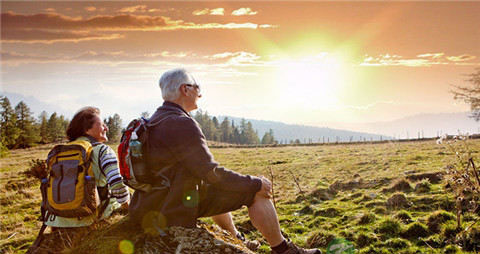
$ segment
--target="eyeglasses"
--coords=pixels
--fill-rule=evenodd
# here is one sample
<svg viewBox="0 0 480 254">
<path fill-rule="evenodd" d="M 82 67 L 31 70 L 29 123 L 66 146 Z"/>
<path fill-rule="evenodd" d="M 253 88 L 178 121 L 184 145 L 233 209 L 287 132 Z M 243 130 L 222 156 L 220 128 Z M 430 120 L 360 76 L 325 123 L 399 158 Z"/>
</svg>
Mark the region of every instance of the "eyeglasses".
<svg viewBox="0 0 480 254">
<path fill-rule="evenodd" d="M 201 89 L 200 91 L 200 86 L 196 85 L 198 84 L 191 85 L 193 84 L 183 84 L 188 87 L 193 87 L 198 90 L 198 93 L 200 93 Z"/>
</svg>

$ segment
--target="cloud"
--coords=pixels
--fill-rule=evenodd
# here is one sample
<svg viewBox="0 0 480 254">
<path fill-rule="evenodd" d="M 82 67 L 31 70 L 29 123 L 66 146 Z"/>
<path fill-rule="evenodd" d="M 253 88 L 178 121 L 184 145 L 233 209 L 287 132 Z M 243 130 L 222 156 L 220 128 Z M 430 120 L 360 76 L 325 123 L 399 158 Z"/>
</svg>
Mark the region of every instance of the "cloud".
<svg viewBox="0 0 480 254">
<path fill-rule="evenodd" d="M 435 59 L 440 58 L 444 56 L 444 53 L 427 53 L 423 54 L 417 55 L 417 57 L 422 58 L 430 58 Z"/>
<path fill-rule="evenodd" d="M 233 10 L 231 14 L 235 16 L 251 15 L 255 15 L 259 12 L 255 11 L 252 11 L 251 8 L 239 8 L 241 9 Z"/>
<path fill-rule="evenodd" d="M 97 8 L 93 6 L 88 6 L 84 8 L 85 10 L 89 12 L 93 12 L 97 10 Z"/>
<path fill-rule="evenodd" d="M 137 6 L 133 6 L 125 7 L 119 10 L 119 12 L 124 13 L 128 13 L 143 12 L 147 12 L 148 10 L 146 5 L 135 5 Z"/>
<path fill-rule="evenodd" d="M 17 30 L 1 29 L 1 41 L 8 43 L 16 43 L 20 42 L 25 43 L 44 43 L 67 42 L 76 42 L 92 40 L 110 40 L 122 38 L 124 36 L 116 33 L 112 34 L 104 34 L 94 33 L 83 31 L 59 31 L 37 30 Z"/>
<path fill-rule="evenodd" d="M 2 30 L 55 30 L 53 31 L 64 30 L 89 31 L 90 30 L 113 31 L 153 31 L 168 30 L 191 29 L 240 29 L 245 28 L 249 29 L 266 28 L 273 28 L 274 26 L 266 24 L 242 23 L 229 23 L 225 24 L 215 23 L 209 23 L 199 24 L 191 22 L 186 22 L 182 20 L 174 20 L 168 17 L 160 16 L 151 16 L 124 14 L 113 16 L 103 15 L 87 18 L 75 18 L 53 13 L 54 14 L 40 14 L 26 15 L 9 12 L 1 14 L 1 26 Z"/>
<path fill-rule="evenodd" d="M 450 61 L 455 62 L 463 62 L 472 60 L 476 58 L 476 56 L 469 55 L 465 54 L 457 56 L 449 56 L 446 58 Z"/>
<path fill-rule="evenodd" d="M 44 10 L 44 11 L 49 12 L 56 12 L 56 9 L 54 8 L 47 8 L 45 9 Z"/>
<path fill-rule="evenodd" d="M 473 62 L 466 63 L 466 61 L 472 60 L 476 58 L 475 56 L 465 54 L 458 56 L 447 56 L 443 53 L 426 53 L 424 54 L 420 54 L 415 57 L 410 58 L 406 58 L 398 55 L 388 55 L 390 54 L 380 55 L 375 57 L 366 55 L 360 65 L 365 66 L 397 66 L 420 67 L 427 67 L 435 65 L 447 65 L 451 64 L 462 65 L 480 65 L 480 63 L 471 63 Z"/>
<path fill-rule="evenodd" d="M 191 13 L 196 16 L 205 15 L 224 15 L 224 8 L 217 8 L 213 9 L 205 8 L 203 9 L 195 10 Z"/>
<path fill-rule="evenodd" d="M 61 55 L 51 56 L 2 51 L 1 54 L 2 64 L 16 65 L 26 63 L 83 63 L 89 64 L 98 63 L 116 64 L 127 63 L 145 63 L 159 61 L 178 61 L 187 58 L 191 61 L 193 59 L 201 59 L 195 53 L 185 52 L 174 52 L 164 51 L 156 53 L 134 54 L 129 54 L 123 51 L 100 52 L 90 51 L 83 52 L 77 55 Z"/>
<path fill-rule="evenodd" d="M 1 54 L 2 60 L 2 64 L 11 65 L 16 65 L 30 63 L 73 63 L 96 64 L 106 64 L 115 65 L 127 63 L 149 63 L 153 64 L 159 62 L 167 63 L 175 65 L 182 64 L 203 64 L 210 67 L 215 66 L 223 67 L 228 66 L 262 65 L 261 57 L 254 53 L 241 51 L 239 52 L 226 52 L 210 55 L 198 55 L 192 52 L 169 52 L 171 51 L 152 52 L 141 54 L 133 54 L 122 51 L 99 52 L 93 51 L 86 51 L 74 56 L 61 54 L 55 56 L 2 51 Z"/>
</svg>

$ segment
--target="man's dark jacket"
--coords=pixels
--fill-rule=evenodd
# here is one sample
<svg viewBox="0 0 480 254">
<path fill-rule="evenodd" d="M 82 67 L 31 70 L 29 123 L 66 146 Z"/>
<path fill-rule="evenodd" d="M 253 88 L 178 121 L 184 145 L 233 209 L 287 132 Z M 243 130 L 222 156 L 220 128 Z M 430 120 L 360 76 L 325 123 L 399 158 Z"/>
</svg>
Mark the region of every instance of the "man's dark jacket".
<svg viewBox="0 0 480 254">
<path fill-rule="evenodd" d="M 170 180 L 170 187 L 162 190 L 154 190 L 150 192 L 135 191 L 129 207 L 130 215 L 140 222 L 156 212 L 160 212 L 166 219 L 166 226 L 175 226 L 194 227 L 199 216 L 198 211 L 198 206 L 201 201 L 202 191 L 206 184 L 213 185 L 216 189 L 243 192 L 256 192 L 260 190 L 262 182 L 259 178 L 247 175 L 242 175 L 227 169 L 218 166 L 208 148 L 205 137 L 196 121 L 176 103 L 164 102 L 149 120 L 146 145 L 144 152 L 149 166 L 152 170 L 152 178 L 157 183 L 161 182 L 160 172 Z M 207 181 L 207 174 L 213 170 L 214 174 L 210 173 L 211 177 Z"/>
</svg>

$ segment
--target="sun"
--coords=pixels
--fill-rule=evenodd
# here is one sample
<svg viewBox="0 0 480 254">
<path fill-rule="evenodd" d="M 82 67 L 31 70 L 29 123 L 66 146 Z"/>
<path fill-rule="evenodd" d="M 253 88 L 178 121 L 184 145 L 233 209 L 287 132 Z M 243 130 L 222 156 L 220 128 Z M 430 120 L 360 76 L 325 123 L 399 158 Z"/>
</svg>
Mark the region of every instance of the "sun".
<svg viewBox="0 0 480 254">
<path fill-rule="evenodd" d="M 286 58 L 279 61 L 277 74 L 278 80 L 276 85 L 278 103 L 292 103 L 298 106 L 303 106 L 304 108 L 319 109 L 325 109 L 335 107 L 339 105 L 339 96 L 343 86 L 343 80 L 345 73 L 342 62 L 339 58 L 333 57 L 326 53 L 313 56 L 290 58 Z"/>
</svg>

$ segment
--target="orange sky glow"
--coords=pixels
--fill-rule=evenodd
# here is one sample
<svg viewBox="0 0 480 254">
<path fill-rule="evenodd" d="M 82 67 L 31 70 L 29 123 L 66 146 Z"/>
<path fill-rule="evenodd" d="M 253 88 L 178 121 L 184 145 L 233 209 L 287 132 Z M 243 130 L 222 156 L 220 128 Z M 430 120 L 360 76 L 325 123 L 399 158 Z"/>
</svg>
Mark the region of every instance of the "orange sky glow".
<svg viewBox="0 0 480 254">
<path fill-rule="evenodd" d="M 185 67 L 193 73 L 202 87 L 203 98 L 199 102 L 201 109 L 213 115 L 224 115 L 320 126 L 329 126 L 334 123 L 359 123 L 391 120 L 421 113 L 468 112 L 469 106 L 453 100 L 451 85 L 466 85 L 465 77 L 480 67 L 480 2 L 333 2 L 235 2 L 141 2 L 137 1 L 107 2 L 23 2 L 1 1 L 1 93 L 13 98 L 34 101 L 32 109 L 37 114 L 51 108 L 70 116 L 81 107 L 87 105 L 97 106 L 107 115 L 119 113 L 123 119 L 130 119 L 145 111 L 152 113 L 162 102 L 157 80 L 163 72 L 174 67 Z"/>
</svg>

